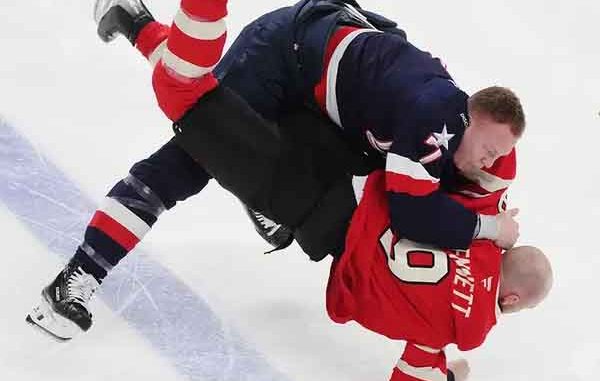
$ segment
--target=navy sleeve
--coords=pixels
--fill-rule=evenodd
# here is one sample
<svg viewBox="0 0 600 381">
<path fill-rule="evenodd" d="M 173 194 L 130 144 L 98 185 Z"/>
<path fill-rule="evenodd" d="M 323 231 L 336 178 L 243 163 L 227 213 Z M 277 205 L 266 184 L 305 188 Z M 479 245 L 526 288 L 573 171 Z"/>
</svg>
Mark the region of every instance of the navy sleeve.
<svg viewBox="0 0 600 381">
<path fill-rule="evenodd" d="M 444 248 L 466 249 L 470 246 L 477 221 L 477 215 L 449 197 L 445 191 L 453 179 L 450 175 L 443 176 L 447 169 L 452 166 L 452 157 L 458 146 L 464 128 L 463 113 L 464 96 L 460 94 L 454 97 L 437 97 L 450 87 L 446 81 L 437 86 L 433 85 L 425 93 L 428 99 L 415 108 L 422 112 L 415 120 L 414 124 L 395 131 L 394 141 L 386 158 L 386 188 L 390 193 L 390 209 L 392 226 L 395 233 L 410 240 L 430 244 Z"/>
<path fill-rule="evenodd" d="M 414 241 L 432 244 L 446 248 L 466 249 L 470 246 L 477 221 L 476 215 L 443 193 L 453 179 L 443 175 L 452 162 L 453 155 L 458 147 L 468 121 L 467 103 L 468 95 L 458 88 L 440 61 L 429 53 L 418 49 L 401 36 L 385 33 L 365 34 L 357 38 L 344 56 L 340 68 L 345 75 L 337 88 L 337 95 L 343 98 L 340 115 L 346 130 L 358 130 L 375 149 L 386 154 L 386 189 L 390 194 L 390 203 L 392 227 L 398 235 Z"/>
<path fill-rule="evenodd" d="M 439 190 L 424 196 L 416 197 L 403 193 L 389 192 L 392 230 L 400 236 L 413 241 L 425 243 L 445 248 L 465 250 L 470 246 L 477 221 L 477 215 L 449 197 Z"/>
</svg>

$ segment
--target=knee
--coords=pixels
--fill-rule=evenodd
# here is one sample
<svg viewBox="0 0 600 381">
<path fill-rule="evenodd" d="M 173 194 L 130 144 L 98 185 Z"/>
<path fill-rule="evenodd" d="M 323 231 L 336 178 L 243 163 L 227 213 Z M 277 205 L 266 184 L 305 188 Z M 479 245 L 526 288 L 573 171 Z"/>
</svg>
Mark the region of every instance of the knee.
<svg viewBox="0 0 600 381">
<path fill-rule="evenodd" d="M 152 83 L 156 98 L 160 108 L 171 121 L 175 122 L 181 119 L 194 105 L 203 95 L 217 87 L 218 83 L 212 72 L 197 78 L 189 78 L 181 75 L 170 69 L 161 62 L 154 67 L 152 78 Z"/>
</svg>

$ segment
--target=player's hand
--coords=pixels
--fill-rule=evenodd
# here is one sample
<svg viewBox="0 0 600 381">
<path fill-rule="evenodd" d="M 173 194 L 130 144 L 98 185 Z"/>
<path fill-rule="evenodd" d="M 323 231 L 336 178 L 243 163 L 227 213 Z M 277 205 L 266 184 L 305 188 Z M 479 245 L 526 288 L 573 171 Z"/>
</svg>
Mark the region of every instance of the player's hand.
<svg viewBox="0 0 600 381">
<path fill-rule="evenodd" d="M 463 381 L 467 380 L 470 372 L 470 368 L 468 363 L 466 359 L 460 359 L 458 360 L 452 361 L 448 363 L 448 369 L 451 370 L 454 375 L 456 381 Z"/>
<path fill-rule="evenodd" d="M 497 215 L 496 217 L 498 225 L 498 237 L 495 241 L 496 245 L 502 248 L 507 249 L 512 248 L 515 244 L 519 236 L 519 225 L 514 218 L 518 213 L 519 209 L 511 209 Z"/>
</svg>

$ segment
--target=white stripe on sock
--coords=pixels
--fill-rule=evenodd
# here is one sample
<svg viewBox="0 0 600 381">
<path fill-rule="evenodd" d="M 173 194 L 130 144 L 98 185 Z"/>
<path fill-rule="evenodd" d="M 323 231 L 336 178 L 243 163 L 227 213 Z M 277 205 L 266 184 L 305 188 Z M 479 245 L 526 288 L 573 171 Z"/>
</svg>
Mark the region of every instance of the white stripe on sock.
<svg viewBox="0 0 600 381">
<path fill-rule="evenodd" d="M 99 210 L 105 213 L 124 227 L 141 240 L 151 228 L 148 224 L 127 208 L 115 200 L 107 196 Z"/>
<path fill-rule="evenodd" d="M 222 36 L 226 31 L 226 23 L 224 18 L 216 21 L 206 22 L 208 21 L 196 21 L 187 16 L 180 8 L 174 19 L 174 24 L 184 33 L 192 38 L 202 40 L 215 40 Z"/>
<path fill-rule="evenodd" d="M 189 78 L 199 78 L 211 72 L 216 65 L 210 67 L 206 67 L 198 66 L 182 59 L 170 51 L 167 46 L 164 50 L 162 57 L 162 61 L 165 66 L 173 70 L 177 74 Z"/>
</svg>

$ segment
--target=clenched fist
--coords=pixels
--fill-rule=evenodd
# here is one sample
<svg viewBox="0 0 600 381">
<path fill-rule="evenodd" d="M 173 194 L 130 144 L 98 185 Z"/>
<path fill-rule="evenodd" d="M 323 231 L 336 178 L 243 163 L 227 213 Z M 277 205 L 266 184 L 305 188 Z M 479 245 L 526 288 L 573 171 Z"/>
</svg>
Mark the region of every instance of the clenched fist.
<svg viewBox="0 0 600 381">
<path fill-rule="evenodd" d="M 496 219 L 498 226 L 498 235 L 494 242 L 500 247 L 505 249 L 509 249 L 514 246 L 519 236 L 519 223 L 513 218 L 518 214 L 519 210 L 517 209 L 511 209 L 497 215 Z"/>
</svg>

